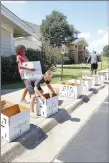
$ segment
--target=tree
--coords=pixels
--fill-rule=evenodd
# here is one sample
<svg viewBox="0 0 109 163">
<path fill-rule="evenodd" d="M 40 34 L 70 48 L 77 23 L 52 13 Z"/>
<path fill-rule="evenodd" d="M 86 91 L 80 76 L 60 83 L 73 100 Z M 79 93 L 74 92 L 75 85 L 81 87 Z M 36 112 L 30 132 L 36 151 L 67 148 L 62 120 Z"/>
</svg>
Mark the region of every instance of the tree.
<svg viewBox="0 0 109 163">
<path fill-rule="evenodd" d="M 105 45 L 107 46 L 104 46 L 102 54 L 107 57 L 109 57 L 109 45 Z"/>
<path fill-rule="evenodd" d="M 42 45 L 43 59 L 43 64 L 47 66 L 46 69 L 47 71 L 50 67 L 55 66 L 56 66 L 56 65 L 61 58 L 60 51 L 57 47 L 53 47 L 50 45 L 50 41 L 45 41 L 44 37 L 42 40 Z"/>
<path fill-rule="evenodd" d="M 73 26 L 68 24 L 66 16 L 65 16 L 61 13 L 57 11 L 52 11 L 52 13 L 51 14 L 46 16 L 46 18 L 42 21 L 41 28 L 40 27 L 42 35 L 45 39 L 46 41 L 50 41 L 50 45 L 55 46 L 61 46 L 62 44 L 63 43 L 68 44 L 66 43 L 72 42 L 73 38 Z"/>
</svg>

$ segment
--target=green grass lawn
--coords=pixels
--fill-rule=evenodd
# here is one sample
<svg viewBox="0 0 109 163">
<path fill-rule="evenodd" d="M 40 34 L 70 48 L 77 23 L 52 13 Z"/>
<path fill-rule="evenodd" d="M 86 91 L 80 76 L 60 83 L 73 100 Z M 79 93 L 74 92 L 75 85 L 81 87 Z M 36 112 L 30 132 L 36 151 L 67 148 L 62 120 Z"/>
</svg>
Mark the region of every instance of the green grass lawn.
<svg viewBox="0 0 109 163">
<path fill-rule="evenodd" d="M 81 75 L 81 72 L 86 73 L 90 71 L 90 64 L 87 65 L 85 64 L 82 65 L 82 70 L 81 68 L 81 64 L 75 64 L 73 65 L 64 65 L 63 68 L 64 66 L 63 71 L 63 81 L 66 80 L 75 79 Z M 1 89 L 3 90 L 8 89 L 13 89 L 24 88 L 25 86 L 23 82 L 23 81 L 14 83 L 10 84 L 7 84 L 1 85 Z M 54 83 L 62 81 L 61 80 L 61 64 L 60 66 L 59 64 L 56 72 L 54 72 L 54 76 L 52 82 L 50 83 Z M 108 68 L 107 60 L 103 60 L 102 67 L 102 69 L 104 69 Z M 99 63 L 98 70 L 101 70 L 101 63 Z"/>
</svg>

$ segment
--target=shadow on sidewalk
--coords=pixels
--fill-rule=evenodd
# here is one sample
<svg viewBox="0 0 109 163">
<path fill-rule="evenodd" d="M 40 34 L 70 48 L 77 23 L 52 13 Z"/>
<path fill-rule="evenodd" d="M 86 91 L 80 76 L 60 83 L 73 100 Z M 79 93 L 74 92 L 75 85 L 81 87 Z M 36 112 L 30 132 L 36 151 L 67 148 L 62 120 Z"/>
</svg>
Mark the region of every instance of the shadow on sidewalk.
<svg viewBox="0 0 109 163">
<path fill-rule="evenodd" d="M 95 88 L 91 88 L 90 91 L 91 91 L 95 94 L 99 93 L 97 92 L 99 91 Z"/>
<path fill-rule="evenodd" d="M 37 126 L 33 124 L 30 125 L 30 130 L 29 131 L 25 133 L 21 136 L 15 140 L 14 141 L 14 142 L 18 142 L 23 145 L 26 149 L 30 149 L 30 150 L 35 148 L 42 142 L 47 138 L 47 136 L 42 129 Z"/>
<path fill-rule="evenodd" d="M 86 103 L 90 100 L 88 96 L 86 95 L 82 95 L 78 98 L 81 99 Z"/>
<path fill-rule="evenodd" d="M 2 161 L 5 162 L 4 160 L 6 159 L 6 161 L 8 156 L 8 161 L 11 162 L 16 158 L 16 156 L 18 157 L 28 150 L 30 150 L 30 154 L 31 154 L 31 150 L 35 149 L 38 145 L 42 143 L 48 136 L 46 135 L 42 129 L 35 125 L 31 124 L 30 126 L 30 130 L 22 135 L 18 138 L 11 142 L 18 142 L 19 144 L 15 146 L 16 147 L 12 149 L 11 147 L 10 153 L 7 154 L 6 152 L 2 157 Z M 14 155 L 13 153 L 14 151 Z"/>
<path fill-rule="evenodd" d="M 71 117 L 65 109 L 59 109 L 58 113 L 57 113 L 51 117 L 53 118 L 59 123 L 61 124 L 69 120 L 73 122 L 80 122 L 80 119 L 75 117 L 73 118 Z"/>
<path fill-rule="evenodd" d="M 64 101 L 65 100 L 58 100 L 58 106 L 61 106 Z"/>
</svg>

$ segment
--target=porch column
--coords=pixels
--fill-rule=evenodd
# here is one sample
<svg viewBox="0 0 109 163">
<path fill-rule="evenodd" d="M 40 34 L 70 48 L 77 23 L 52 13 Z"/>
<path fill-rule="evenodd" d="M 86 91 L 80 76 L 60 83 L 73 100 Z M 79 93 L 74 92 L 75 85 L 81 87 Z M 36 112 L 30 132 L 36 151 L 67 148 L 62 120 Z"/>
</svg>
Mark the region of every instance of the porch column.
<svg viewBox="0 0 109 163">
<path fill-rule="evenodd" d="M 13 32 L 11 32 L 11 55 L 15 55 L 15 45 L 13 36 Z"/>
</svg>

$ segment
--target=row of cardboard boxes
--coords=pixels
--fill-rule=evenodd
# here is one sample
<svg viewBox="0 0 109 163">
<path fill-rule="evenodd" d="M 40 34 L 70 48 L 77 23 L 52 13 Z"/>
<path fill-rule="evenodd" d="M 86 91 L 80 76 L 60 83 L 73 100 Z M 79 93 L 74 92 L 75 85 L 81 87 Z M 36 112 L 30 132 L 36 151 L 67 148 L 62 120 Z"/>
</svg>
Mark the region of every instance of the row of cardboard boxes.
<svg viewBox="0 0 109 163">
<path fill-rule="evenodd" d="M 92 88 L 97 85 L 101 85 L 105 83 L 104 82 L 108 80 L 109 73 L 105 73 L 101 74 L 93 75 L 92 77 L 88 76 L 81 76 L 83 77 L 79 80 L 74 80 L 76 81 L 72 80 L 71 82 L 71 80 L 68 82 L 62 82 L 60 86 L 60 88 L 59 95 L 65 97 L 71 98 L 75 98 L 75 99 L 79 97 L 82 94 L 88 91 Z"/>
<path fill-rule="evenodd" d="M 11 102 L 6 101 L 2 101 L 0 102 L 1 116 L 1 137 L 5 139 L 9 142 L 13 141 L 15 139 L 20 136 L 24 133 L 28 131 L 30 128 L 30 112 L 29 108 L 25 107 L 21 105 L 16 104 L 12 104 Z M 98 75 L 94 76 L 91 78 L 87 77 L 87 80 L 85 76 L 83 79 L 83 81 L 82 79 L 78 85 L 78 80 L 76 84 L 68 83 L 62 83 L 62 87 L 60 88 L 59 95 L 61 96 L 65 96 L 75 98 L 76 98 L 82 93 L 80 93 L 84 86 L 85 88 L 83 89 L 86 91 L 87 91 L 93 86 L 97 84 L 103 84 L 105 80 L 105 76 L 104 74 L 102 75 Z M 38 98 L 36 112 L 41 115 L 41 116 L 46 118 L 49 117 L 57 112 L 58 112 L 58 95 L 55 95 L 47 93 L 45 95 L 44 93 L 45 99 L 45 100 L 43 103 L 39 97 Z M 87 89 L 85 89 L 86 88 L 87 86 Z"/>
</svg>

